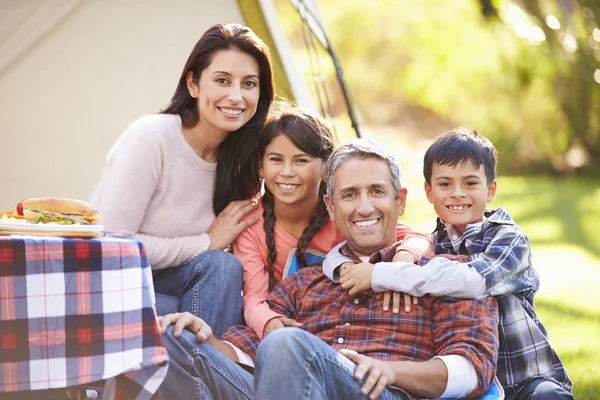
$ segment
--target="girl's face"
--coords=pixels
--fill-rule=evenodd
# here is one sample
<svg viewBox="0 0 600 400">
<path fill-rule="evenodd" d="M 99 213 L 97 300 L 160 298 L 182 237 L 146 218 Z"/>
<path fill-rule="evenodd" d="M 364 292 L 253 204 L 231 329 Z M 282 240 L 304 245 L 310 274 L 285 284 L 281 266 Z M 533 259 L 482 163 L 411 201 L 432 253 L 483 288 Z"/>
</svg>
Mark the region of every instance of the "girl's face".
<svg viewBox="0 0 600 400">
<path fill-rule="evenodd" d="M 279 134 L 267 146 L 261 161 L 260 171 L 264 178 L 266 186 L 274 196 L 275 203 L 279 202 L 288 205 L 299 205 L 308 204 L 312 202 L 316 204 L 319 197 L 319 187 L 325 173 L 325 162 L 320 158 L 309 155 L 297 148 L 289 138 L 283 134 Z"/>
<path fill-rule="evenodd" d="M 197 85 L 192 79 L 192 72 L 188 73 L 187 81 L 190 94 L 197 98 L 197 102 L 200 119 L 200 124 L 211 130 L 216 129 L 223 132 L 231 132 L 237 130 L 247 123 L 256 113 L 260 93 L 259 68 L 257 61 L 251 56 L 237 50 L 231 49 L 219 51 L 213 54 L 211 62 L 207 68 L 203 70 Z"/>
</svg>

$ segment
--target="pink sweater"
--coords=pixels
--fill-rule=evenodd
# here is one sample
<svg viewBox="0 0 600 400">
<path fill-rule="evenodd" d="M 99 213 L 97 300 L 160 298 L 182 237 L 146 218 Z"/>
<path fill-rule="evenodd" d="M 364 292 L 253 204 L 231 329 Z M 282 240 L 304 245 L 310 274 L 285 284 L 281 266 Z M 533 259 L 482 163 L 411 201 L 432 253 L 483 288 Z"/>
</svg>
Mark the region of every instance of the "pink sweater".
<svg viewBox="0 0 600 400">
<path fill-rule="evenodd" d="M 159 269 L 181 265 L 195 255 L 208 249 L 211 241 L 206 233 L 215 218 L 212 202 L 217 164 L 207 162 L 200 158 L 189 145 L 183 136 L 181 120 L 178 115 L 157 114 L 144 116 L 133 123 L 122 135 L 108 154 L 106 167 L 91 200 L 92 204 L 103 218 L 99 221 L 104 225 L 106 231 L 116 232 L 131 236 L 143 242 L 153 269 Z"/>
<path fill-rule="evenodd" d="M 265 324 L 272 318 L 282 316 L 279 314 L 271 311 L 265 300 L 269 294 L 268 289 L 269 277 L 267 267 L 267 254 L 266 235 L 263 227 L 264 223 L 262 201 L 260 201 L 258 208 L 245 217 L 249 218 L 254 216 L 259 217 L 259 221 L 240 234 L 233 244 L 234 253 L 241 262 L 244 268 L 244 315 L 247 325 L 256 332 L 259 337 L 263 337 Z M 275 280 L 280 281 L 290 257 L 294 255 L 297 247 L 297 240 L 282 228 L 279 224 L 275 223 L 274 232 L 277 256 L 274 267 Z M 344 239 L 334 222 L 329 220 L 312 239 L 306 250 L 323 256 Z M 410 251 L 417 261 L 429 246 L 429 239 L 424 235 L 415 232 L 409 227 L 398 222 L 397 227 L 397 236 L 399 241 L 413 235 L 418 239 L 414 241 L 406 241 L 400 249 Z"/>
</svg>

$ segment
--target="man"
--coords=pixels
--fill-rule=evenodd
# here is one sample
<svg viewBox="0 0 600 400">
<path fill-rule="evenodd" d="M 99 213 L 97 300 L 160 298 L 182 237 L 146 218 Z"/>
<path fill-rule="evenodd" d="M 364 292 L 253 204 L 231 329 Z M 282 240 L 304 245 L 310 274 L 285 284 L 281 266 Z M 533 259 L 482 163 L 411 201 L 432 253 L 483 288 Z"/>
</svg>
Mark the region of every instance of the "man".
<svg viewBox="0 0 600 400">
<path fill-rule="evenodd" d="M 174 322 L 173 334 L 165 335 L 166 345 L 173 362 L 161 391 L 165 397 L 191 395 L 202 395 L 208 398 L 329 399 L 377 398 L 392 399 L 451 397 L 481 397 L 494 377 L 498 344 L 497 333 L 497 304 L 494 298 L 461 301 L 443 297 L 424 296 L 410 314 L 383 312 L 382 301 L 372 290 L 353 296 L 340 286 L 325 277 L 320 266 L 311 266 L 301 270 L 279 283 L 267 299 L 271 309 L 303 324 L 303 328 L 283 328 L 270 333 L 261 341 L 251 329 L 241 326 L 230 328 L 219 341 L 203 321 L 189 314 L 166 315 L 161 322 L 162 330 Z M 339 250 L 356 261 L 362 258 L 371 262 L 391 261 L 397 245 L 395 228 L 398 216 L 404 213 L 407 191 L 400 186 L 398 163 L 389 151 L 371 141 L 357 140 L 335 150 L 327 163 L 328 193 L 326 200 L 331 218 L 336 222 L 348 243 Z M 253 376 L 238 366 L 237 362 L 255 367 Z"/>
</svg>

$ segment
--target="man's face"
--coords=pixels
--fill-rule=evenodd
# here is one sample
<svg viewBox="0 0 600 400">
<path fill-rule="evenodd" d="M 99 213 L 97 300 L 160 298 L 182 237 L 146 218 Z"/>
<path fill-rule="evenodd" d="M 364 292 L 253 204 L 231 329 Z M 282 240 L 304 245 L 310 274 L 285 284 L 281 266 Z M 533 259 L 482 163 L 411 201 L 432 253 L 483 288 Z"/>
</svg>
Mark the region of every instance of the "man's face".
<svg viewBox="0 0 600 400">
<path fill-rule="evenodd" d="M 425 190 L 428 200 L 432 203 L 437 214 L 442 220 L 453 225 L 462 235 L 468 224 L 482 222 L 486 205 L 493 200 L 496 192 L 496 180 L 488 185 L 483 164 L 477 169 L 471 161 L 466 161 L 453 166 L 436 164 L 432 166 L 431 186 L 425 182 Z"/>
<path fill-rule="evenodd" d="M 347 241 L 350 248 L 357 256 L 369 256 L 374 252 L 387 247 L 396 241 L 396 228 L 398 216 L 403 214 L 406 200 L 406 189 L 402 189 L 397 199 L 395 195 L 388 166 L 385 161 L 375 158 L 360 159 L 355 158 L 346 162 L 334 171 L 335 191 L 332 199 L 326 195 L 325 199 L 331 219 L 335 221 L 341 232 Z"/>
</svg>

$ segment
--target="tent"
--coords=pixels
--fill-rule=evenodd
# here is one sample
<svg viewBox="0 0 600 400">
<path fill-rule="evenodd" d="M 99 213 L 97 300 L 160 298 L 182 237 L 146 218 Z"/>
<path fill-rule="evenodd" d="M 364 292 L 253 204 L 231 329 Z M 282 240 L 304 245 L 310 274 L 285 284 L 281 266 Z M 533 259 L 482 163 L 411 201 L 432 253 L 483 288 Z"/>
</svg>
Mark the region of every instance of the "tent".
<svg viewBox="0 0 600 400">
<path fill-rule="evenodd" d="M 317 110 L 317 105 L 293 59 L 291 46 L 284 33 L 276 5 L 284 0 L 100 0 L 0 0 L 0 184 L 0 210 L 9 209 L 25 197 L 55 196 L 88 199 L 101 173 L 108 150 L 128 125 L 141 115 L 158 112 L 169 101 L 189 52 L 204 31 L 214 23 L 238 22 L 249 26 L 271 47 L 274 63 L 277 94 L 294 100 L 304 107 Z M 285 0 L 297 10 L 302 10 L 314 27 L 320 25 L 316 0 Z M 327 45 L 323 30 L 314 36 Z"/>
</svg>

